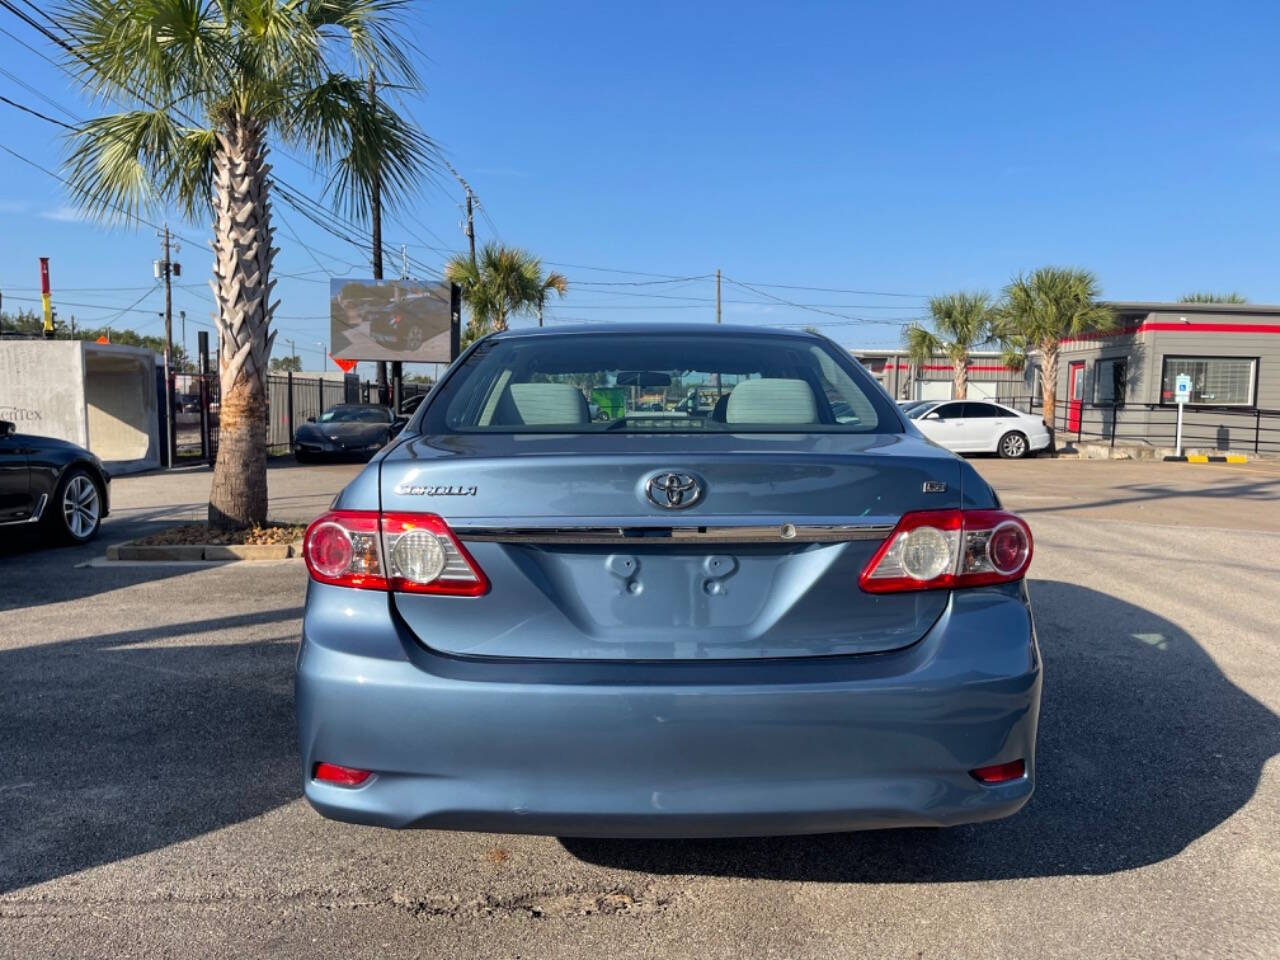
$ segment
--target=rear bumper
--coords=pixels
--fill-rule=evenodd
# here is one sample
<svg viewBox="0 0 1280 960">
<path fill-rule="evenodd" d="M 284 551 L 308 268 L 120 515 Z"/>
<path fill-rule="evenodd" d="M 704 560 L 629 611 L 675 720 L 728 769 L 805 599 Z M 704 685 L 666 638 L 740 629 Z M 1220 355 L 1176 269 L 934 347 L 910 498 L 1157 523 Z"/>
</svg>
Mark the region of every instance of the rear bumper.
<svg viewBox="0 0 1280 960">
<path fill-rule="evenodd" d="M 901 826 L 942 826 L 999 818 L 1016 812 L 1032 794 L 1041 675 L 1032 622 L 1020 585 L 958 593 L 927 637 L 904 651 L 872 656 L 763 662 L 624 664 L 465 660 L 433 654 L 407 635 L 383 594 L 310 584 L 297 677 L 297 702 L 305 794 L 327 817 L 364 824 L 582 836 L 730 836 L 825 832 Z M 376 771 L 355 790 L 318 783 L 309 774 L 320 760 Z M 1021 758 L 1027 762 L 1027 777 L 993 788 L 975 782 L 969 769 Z"/>
</svg>

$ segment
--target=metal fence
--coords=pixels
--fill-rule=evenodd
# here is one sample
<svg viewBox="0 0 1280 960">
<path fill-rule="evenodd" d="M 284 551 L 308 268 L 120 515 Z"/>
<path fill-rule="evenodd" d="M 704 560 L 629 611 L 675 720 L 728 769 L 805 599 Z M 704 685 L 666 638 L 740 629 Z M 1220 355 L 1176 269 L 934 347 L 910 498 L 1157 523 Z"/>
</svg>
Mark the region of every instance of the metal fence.
<svg viewBox="0 0 1280 960">
<path fill-rule="evenodd" d="M 296 429 L 311 417 L 316 417 L 336 404 L 378 402 L 379 388 L 376 383 L 349 376 L 343 380 L 298 376 L 291 373 L 272 373 L 267 378 L 266 412 L 268 453 L 275 455 L 289 454 Z M 175 409 L 173 419 L 175 459 L 179 462 L 213 462 L 217 453 L 220 406 L 220 389 L 217 375 L 174 374 L 173 392 Z M 407 382 L 402 385 L 401 402 L 429 391 L 429 385 Z M 164 392 L 160 387 L 161 436 L 165 429 L 163 406 Z"/>
<path fill-rule="evenodd" d="M 1175 405 L 1151 404 L 1096 405 L 1081 401 L 1062 400 L 1055 402 L 1052 425 L 1057 441 L 1100 442 L 1113 447 L 1117 444 L 1175 447 L 1178 415 Z M 1183 447 L 1268 453 L 1280 453 L 1280 410 L 1190 406 L 1183 412 Z M 1023 398 L 1004 402 L 1017 409 L 1044 415 L 1040 399 Z"/>
</svg>

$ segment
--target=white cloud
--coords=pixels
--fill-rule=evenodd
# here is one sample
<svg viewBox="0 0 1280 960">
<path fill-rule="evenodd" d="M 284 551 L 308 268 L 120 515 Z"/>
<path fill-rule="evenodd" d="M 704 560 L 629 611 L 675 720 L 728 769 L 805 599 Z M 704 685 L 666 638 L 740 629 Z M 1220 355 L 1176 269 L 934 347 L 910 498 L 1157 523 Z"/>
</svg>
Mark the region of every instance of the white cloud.
<svg viewBox="0 0 1280 960">
<path fill-rule="evenodd" d="M 42 212 L 40 216 L 45 219 L 61 222 L 80 222 L 88 219 L 86 215 L 79 209 L 68 205 L 63 205 L 56 208 Z"/>
</svg>

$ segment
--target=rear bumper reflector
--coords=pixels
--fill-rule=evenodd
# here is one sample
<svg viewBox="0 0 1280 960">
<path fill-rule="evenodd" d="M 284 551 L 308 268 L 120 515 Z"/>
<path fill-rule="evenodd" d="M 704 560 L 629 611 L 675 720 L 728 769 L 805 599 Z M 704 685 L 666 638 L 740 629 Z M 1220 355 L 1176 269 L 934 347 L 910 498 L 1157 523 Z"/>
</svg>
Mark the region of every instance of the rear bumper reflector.
<svg viewBox="0 0 1280 960">
<path fill-rule="evenodd" d="M 323 762 L 319 762 L 314 765 L 313 772 L 313 779 L 319 782 L 337 786 L 354 787 L 361 785 L 372 776 L 371 771 L 364 770 Z"/>
<path fill-rule="evenodd" d="M 1022 779 L 1026 773 L 1025 762 L 1022 758 L 1011 762 L 981 767 L 970 771 L 971 776 L 980 782 L 987 785 L 995 785 Z"/>
</svg>

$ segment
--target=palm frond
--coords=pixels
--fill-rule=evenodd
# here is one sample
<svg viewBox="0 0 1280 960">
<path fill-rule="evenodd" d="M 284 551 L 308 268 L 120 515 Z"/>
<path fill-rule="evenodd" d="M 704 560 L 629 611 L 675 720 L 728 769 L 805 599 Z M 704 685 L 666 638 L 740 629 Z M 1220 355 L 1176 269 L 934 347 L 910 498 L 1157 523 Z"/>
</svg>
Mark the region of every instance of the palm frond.
<svg viewBox="0 0 1280 960">
<path fill-rule="evenodd" d="M 924 364 L 930 359 L 943 351 L 944 343 L 934 332 L 918 324 L 912 324 L 904 329 L 903 336 L 904 344 L 911 362 L 918 365 Z"/>
<path fill-rule="evenodd" d="M 180 178 L 179 144 L 182 134 L 169 115 L 162 111 L 130 111 L 104 116 L 88 121 L 68 135 L 67 179 L 74 201 L 93 218 L 106 223 L 121 223 L 136 219 L 141 214 L 158 209 Z"/>
<path fill-rule="evenodd" d="M 402 84 L 417 88 L 419 81 L 411 58 L 416 48 L 395 28 L 401 24 L 402 14 L 408 7 L 408 0 L 308 0 L 303 10 L 315 29 L 327 34 L 326 28 L 335 28 L 345 35 L 359 74 L 366 75 L 372 68 L 381 83 Z"/>
<path fill-rule="evenodd" d="M 370 97 L 367 82 L 333 73 L 295 98 L 293 114 L 284 131 L 286 139 L 309 147 L 333 173 L 327 188 L 337 207 L 356 219 L 367 220 L 376 177 L 382 202 L 392 208 L 412 200 L 420 183 L 439 168 L 439 151 L 435 143 L 410 121 L 396 112 L 384 97 Z"/>
</svg>

